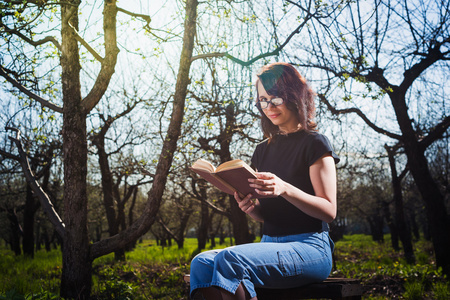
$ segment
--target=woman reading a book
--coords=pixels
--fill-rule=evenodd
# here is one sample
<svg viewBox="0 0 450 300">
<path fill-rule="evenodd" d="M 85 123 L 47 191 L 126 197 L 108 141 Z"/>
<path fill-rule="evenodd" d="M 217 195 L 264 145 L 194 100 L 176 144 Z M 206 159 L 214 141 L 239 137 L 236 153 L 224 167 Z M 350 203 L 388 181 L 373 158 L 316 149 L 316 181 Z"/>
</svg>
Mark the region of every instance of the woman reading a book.
<svg viewBox="0 0 450 300">
<path fill-rule="evenodd" d="M 263 222 L 263 236 L 260 243 L 253 243 L 200 253 L 192 260 L 190 278 L 191 296 L 200 291 L 206 299 L 258 299 L 254 287 L 275 288 L 289 288 L 322 281 L 331 273 L 333 244 L 328 233 L 328 224 L 336 217 L 336 174 L 335 165 L 339 160 L 326 137 L 316 132 L 314 94 L 304 77 L 291 65 L 284 63 L 275 63 L 263 67 L 257 77 L 256 85 L 257 93 L 256 105 L 261 113 L 261 125 L 264 136 L 268 138 L 257 146 L 252 158 L 252 164 L 257 170 L 257 179 L 249 179 L 249 183 L 261 197 L 255 200 L 251 194 L 241 198 L 236 192 L 234 196 L 241 210 L 257 221 Z"/>
</svg>

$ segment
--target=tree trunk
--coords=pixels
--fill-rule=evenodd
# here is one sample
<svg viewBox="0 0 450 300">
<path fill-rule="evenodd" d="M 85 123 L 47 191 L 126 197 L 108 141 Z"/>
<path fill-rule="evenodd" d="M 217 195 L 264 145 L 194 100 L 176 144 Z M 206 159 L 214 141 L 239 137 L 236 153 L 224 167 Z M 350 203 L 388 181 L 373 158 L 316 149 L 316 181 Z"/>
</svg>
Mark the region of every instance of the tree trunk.
<svg viewBox="0 0 450 300">
<path fill-rule="evenodd" d="M 9 220 L 10 226 L 10 239 L 9 244 L 10 242 L 11 249 L 15 254 L 17 256 L 21 255 L 22 251 L 20 243 L 20 238 L 22 235 L 22 231 L 15 209 L 7 209 L 7 216 Z"/>
<path fill-rule="evenodd" d="M 429 228 L 435 252 L 437 266 L 442 267 L 444 274 L 450 275 L 450 257 L 448 254 L 448 249 L 450 249 L 450 223 L 446 207 L 444 203 L 444 198 L 430 173 L 426 159 L 423 152 L 418 149 L 408 147 L 406 150 L 408 158 L 408 164 L 412 175 L 425 203 L 428 218 Z"/>
<path fill-rule="evenodd" d="M 68 4 L 62 4 L 62 26 L 61 30 L 62 38 L 61 64 L 64 108 L 63 125 L 64 191 L 65 229 L 63 256 L 63 269 L 61 283 L 61 297 L 66 298 L 88 299 L 90 294 L 92 266 L 93 259 L 125 247 L 131 242 L 148 231 L 153 223 L 160 206 L 168 175 L 177 146 L 177 141 L 181 133 L 181 126 L 184 114 L 184 107 L 189 81 L 189 74 L 196 30 L 197 6 L 197 0 L 187 0 L 186 7 L 185 30 L 183 40 L 183 46 L 173 102 L 172 115 L 156 169 L 156 173 L 152 187 L 148 194 L 148 200 L 141 217 L 126 230 L 89 246 L 87 226 L 87 199 L 86 186 L 87 162 L 86 115 L 98 102 L 106 89 L 114 69 L 116 49 L 115 38 L 115 15 L 117 11 L 114 0 L 104 1 L 105 56 L 109 58 L 102 63 L 102 68 L 93 89 L 86 97 L 81 105 L 80 79 L 79 74 L 80 68 L 77 41 L 67 21 L 76 29 L 78 28 L 78 9 L 79 1 L 72 1 Z"/>
<path fill-rule="evenodd" d="M 189 75 L 196 31 L 196 24 L 198 0 L 186 0 L 186 14 L 184 28 L 183 45 L 173 100 L 171 117 L 167 132 L 156 168 L 153 184 L 148 194 L 148 200 L 140 217 L 124 231 L 114 236 L 95 243 L 91 248 L 91 258 L 94 259 L 126 246 L 147 232 L 156 220 L 156 216 L 160 206 L 162 197 L 166 184 L 169 172 L 177 146 L 177 142 L 181 132 L 181 126 L 183 121 L 185 102 L 187 91 L 187 87 L 190 81 Z"/>
<path fill-rule="evenodd" d="M 374 215 L 372 215 L 367 217 L 373 241 L 380 242 L 380 243 L 384 241 L 383 226 L 383 218 L 378 214 Z"/>
<path fill-rule="evenodd" d="M 389 207 L 389 203 L 384 201 L 382 202 L 383 208 L 383 213 L 390 231 L 391 237 L 391 244 L 393 248 L 396 252 L 400 250 L 399 243 L 397 228 L 395 223 L 393 219 L 392 218 L 391 213 Z"/>
<path fill-rule="evenodd" d="M 27 183 L 26 192 L 26 200 L 24 209 L 23 232 L 23 242 L 22 240 L 23 247 L 23 251 L 24 255 L 29 256 L 27 257 L 33 258 L 35 249 L 34 247 L 35 243 L 34 226 L 35 222 L 35 215 L 37 207 L 39 207 L 34 198 L 33 193 L 31 188 Z"/>
<path fill-rule="evenodd" d="M 411 227 L 415 242 L 416 240 L 417 242 L 420 238 L 419 228 L 416 219 L 416 214 L 414 210 L 411 210 L 410 215 L 409 213 L 410 219 Z"/>
<path fill-rule="evenodd" d="M 411 264 L 415 264 L 415 259 L 413 247 L 412 243 L 411 232 L 406 223 L 404 213 L 403 202 L 403 198 L 401 192 L 401 187 L 399 182 L 398 185 L 395 189 L 394 193 L 395 209 L 395 217 L 397 225 L 398 233 L 400 239 L 402 243 L 404 252 L 404 256 L 407 262 Z"/>
<path fill-rule="evenodd" d="M 235 239 L 235 243 L 238 245 L 252 242 L 250 235 L 247 216 L 239 207 L 238 204 L 232 195 L 228 195 L 230 206 L 230 211 L 231 215 L 230 220 L 233 226 L 233 234 Z M 226 118 L 225 131 L 221 133 L 221 137 L 219 137 L 219 141 L 221 145 L 222 154 L 221 159 L 221 163 L 231 160 L 230 145 L 232 139 L 233 133 L 233 129 L 236 125 L 235 113 L 235 105 L 231 104 L 226 107 Z"/>
<path fill-rule="evenodd" d="M 91 261 L 89 257 L 89 242 L 87 224 L 87 192 L 86 187 L 87 167 L 86 115 L 81 103 L 80 70 L 78 44 L 73 31 L 68 22 L 78 30 L 78 9 L 79 1 L 70 1 L 72 4 L 62 4 L 61 11 L 63 20 L 61 30 L 62 42 L 61 65 L 62 69 L 63 115 L 63 150 L 64 172 L 64 211 L 65 233 L 63 240 L 64 247 L 63 252 L 63 263 L 60 294 L 62 298 L 75 299 L 88 299 L 91 291 Z"/>
<path fill-rule="evenodd" d="M 411 264 L 415 264 L 415 259 L 411 236 L 411 232 L 407 226 L 404 213 L 403 198 L 402 194 L 401 177 L 403 176 L 398 176 L 395 163 L 395 151 L 392 149 L 386 146 L 387 151 L 390 164 L 391 174 L 391 178 L 393 190 L 393 195 L 395 210 L 395 214 L 396 226 L 399 237 L 402 243 L 404 252 L 404 256 L 407 262 Z"/>
<path fill-rule="evenodd" d="M 187 208 L 186 208 L 181 217 L 181 221 L 179 225 L 179 230 L 177 236 L 175 237 L 178 248 L 179 249 L 180 249 L 184 248 L 184 244 L 186 228 L 187 228 L 189 220 L 194 210 L 191 206 Z"/>
<path fill-rule="evenodd" d="M 124 202 L 122 202 L 122 200 L 118 194 L 116 201 L 117 203 L 117 218 L 116 220 L 118 228 L 118 231 L 124 231 L 126 228 L 125 221 Z M 123 248 L 118 249 L 114 252 L 115 260 L 118 261 L 126 261 L 125 252 L 126 247 L 121 247 Z"/>
<path fill-rule="evenodd" d="M 225 127 L 221 129 L 219 135 L 215 138 L 220 145 L 220 148 L 216 148 L 209 145 L 208 141 L 213 139 L 198 139 L 201 146 L 201 148 L 207 151 L 213 151 L 220 159 L 220 163 L 224 163 L 231 160 L 230 144 L 234 133 L 234 128 L 236 128 L 236 119 L 235 117 L 236 113 L 234 104 L 229 104 L 226 108 L 226 115 Z M 233 227 L 233 233 L 236 244 L 242 244 L 252 242 L 250 235 L 247 217 L 245 213 L 240 209 L 233 195 L 226 195 L 229 201 L 230 211 L 229 219 Z"/>
<path fill-rule="evenodd" d="M 235 240 L 236 245 L 248 243 L 252 242 L 250 236 L 248 222 L 246 214 L 240 209 L 236 201 L 232 195 L 228 195 L 231 215 L 230 220 L 233 226 L 233 233 Z"/>
<path fill-rule="evenodd" d="M 209 208 L 208 204 L 204 201 L 202 201 L 201 204 L 201 217 L 200 224 L 198 229 L 197 236 L 198 251 L 199 251 L 206 248 L 207 237 L 210 217 L 209 219 Z M 206 199 L 206 194 L 204 189 L 201 189 L 201 194 L 203 199 Z"/>
<path fill-rule="evenodd" d="M 431 175 L 425 155 L 426 148 L 417 141 L 416 133 L 412 127 L 411 121 L 408 115 L 408 109 L 405 99 L 405 93 L 400 90 L 395 90 L 397 93 L 391 95 L 391 101 L 396 113 L 398 122 L 402 133 L 404 147 L 408 160 L 408 166 L 410 171 L 419 190 L 426 207 L 430 232 L 435 252 L 437 266 L 442 267 L 444 274 L 450 275 L 450 257 L 447 250 L 450 249 L 450 222 L 444 200 L 444 196 L 441 193 L 438 186 Z"/>
<path fill-rule="evenodd" d="M 107 154 L 105 150 L 105 136 L 102 129 L 102 132 L 93 138 L 93 142 L 97 148 L 98 159 L 101 173 L 101 177 L 103 197 L 103 203 L 105 208 L 106 218 L 107 219 L 109 236 L 117 235 L 118 231 L 119 225 L 116 221 L 116 216 L 114 204 L 113 189 L 113 177 L 109 166 Z M 106 128 L 106 124 L 105 126 L 102 128 Z"/>
</svg>

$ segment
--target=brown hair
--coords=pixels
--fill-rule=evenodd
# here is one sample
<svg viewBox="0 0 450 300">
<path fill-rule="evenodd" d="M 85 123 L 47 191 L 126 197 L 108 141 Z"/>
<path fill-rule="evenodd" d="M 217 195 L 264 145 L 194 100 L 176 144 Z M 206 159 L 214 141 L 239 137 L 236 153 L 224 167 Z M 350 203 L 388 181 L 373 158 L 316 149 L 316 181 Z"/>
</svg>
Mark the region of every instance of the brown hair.
<svg viewBox="0 0 450 300">
<path fill-rule="evenodd" d="M 257 75 L 256 88 L 259 81 L 261 82 L 264 88 L 269 95 L 280 97 L 284 100 L 288 109 L 294 112 L 301 126 L 301 130 L 312 131 L 316 130 L 317 125 L 314 121 L 315 113 L 315 107 L 314 98 L 316 94 L 311 88 L 306 80 L 292 65 L 287 63 L 278 62 L 264 66 Z M 264 136 L 272 139 L 275 135 L 279 133 L 279 128 L 270 121 L 265 115 L 261 109 L 259 109 L 261 113 L 261 125 Z M 259 99 L 258 93 L 256 98 Z"/>
</svg>

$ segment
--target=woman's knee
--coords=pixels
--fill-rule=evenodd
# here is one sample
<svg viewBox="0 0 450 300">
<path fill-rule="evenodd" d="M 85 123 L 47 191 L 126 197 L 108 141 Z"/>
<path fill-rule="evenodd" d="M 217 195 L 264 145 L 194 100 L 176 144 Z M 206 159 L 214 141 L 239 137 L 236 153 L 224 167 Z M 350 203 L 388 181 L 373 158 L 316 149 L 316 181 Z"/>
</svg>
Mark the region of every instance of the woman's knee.
<svg viewBox="0 0 450 300">
<path fill-rule="evenodd" d="M 190 265 L 191 270 L 196 269 L 213 268 L 215 256 L 217 255 L 218 251 L 217 251 L 211 250 L 213 251 L 207 251 L 200 253 L 193 258 Z"/>
<path fill-rule="evenodd" d="M 240 261 L 241 259 L 241 254 L 235 248 L 235 247 L 224 248 L 220 253 L 218 253 L 215 259 L 216 263 L 222 261 Z"/>
<path fill-rule="evenodd" d="M 230 274 L 234 274 L 240 278 L 242 277 L 248 267 L 248 263 L 244 257 L 238 251 L 234 251 L 234 249 L 225 249 L 216 255 L 214 262 L 214 265 L 217 270 L 224 273 Z"/>
</svg>

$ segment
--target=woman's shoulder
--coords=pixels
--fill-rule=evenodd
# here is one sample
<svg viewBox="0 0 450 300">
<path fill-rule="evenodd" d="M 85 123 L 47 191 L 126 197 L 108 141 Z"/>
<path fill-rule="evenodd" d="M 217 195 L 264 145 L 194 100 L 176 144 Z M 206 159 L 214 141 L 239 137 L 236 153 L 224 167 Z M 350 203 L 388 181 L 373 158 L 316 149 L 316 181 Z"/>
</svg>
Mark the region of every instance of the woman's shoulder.
<svg viewBox="0 0 450 300">
<path fill-rule="evenodd" d="M 307 138 L 308 138 L 307 144 L 309 145 L 308 148 L 312 156 L 311 161 L 314 161 L 326 153 L 330 153 L 333 158 L 337 164 L 340 160 L 339 156 L 334 152 L 332 145 L 330 141 L 327 136 L 318 132 L 313 132 L 308 134 Z"/>
<path fill-rule="evenodd" d="M 312 131 L 314 132 L 307 132 L 305 137 L 311 140 L 320 141 L 324 141 L 329 142 L 327 137 L 323 134 L 316 131 Z"/>
<path fill-rule="evenodd" d="M 310 131 L 302 130 L 289 134 L 288 137 L 290 138 L 299 141 L 303 141 L 307 142 L 318 141 L 328 140 L 326 136 L 316 131 Z"/>
</svg>

